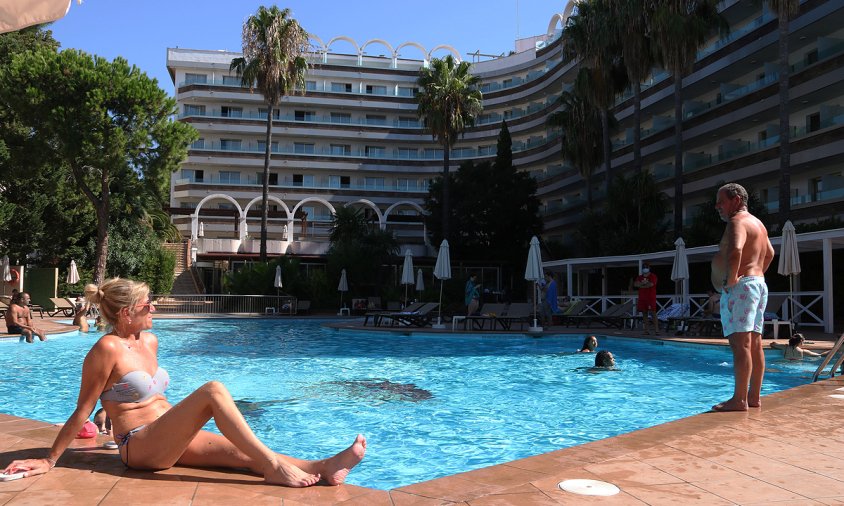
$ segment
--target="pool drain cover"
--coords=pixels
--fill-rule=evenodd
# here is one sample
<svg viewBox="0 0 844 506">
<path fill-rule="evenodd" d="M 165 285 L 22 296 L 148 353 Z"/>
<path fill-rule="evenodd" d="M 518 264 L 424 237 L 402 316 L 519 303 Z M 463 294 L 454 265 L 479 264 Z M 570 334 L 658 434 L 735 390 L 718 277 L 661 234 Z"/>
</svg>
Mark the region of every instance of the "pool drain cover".
<svg viewBox="0 0 844 506">
<path fill-rule="evenodd" d="M 572 479 L 562 481 L 558 484 L 559 488 L 567 492 L 581 495 L 600 496 L 611 496 L 619 493 L 620 491 L 618 487 L 610 483 L 595 480 L 583 479 Z"/>
</svg>

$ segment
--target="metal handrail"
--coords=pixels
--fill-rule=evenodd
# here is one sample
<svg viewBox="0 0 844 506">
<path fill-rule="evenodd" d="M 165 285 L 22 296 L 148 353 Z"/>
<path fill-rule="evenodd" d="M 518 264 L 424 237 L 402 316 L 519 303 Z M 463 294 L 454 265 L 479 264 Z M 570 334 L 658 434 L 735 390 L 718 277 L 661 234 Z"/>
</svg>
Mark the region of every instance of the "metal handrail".
<svg viewBox="0 0 844 506">
<path fill-rule="evenodd" d="M 815 372 L 811 381 L 816 382 L 822 372 L 832 359 L 835 354 L 839 351 L 844 343 L 844 334 L 842 334 L 829 353 L 828 353 Z M 834 364 L 830 372 L 830 378 L 834 377 L 836 369 L 838 369 L 844 361 L 844 353 Z"/>
</svg>

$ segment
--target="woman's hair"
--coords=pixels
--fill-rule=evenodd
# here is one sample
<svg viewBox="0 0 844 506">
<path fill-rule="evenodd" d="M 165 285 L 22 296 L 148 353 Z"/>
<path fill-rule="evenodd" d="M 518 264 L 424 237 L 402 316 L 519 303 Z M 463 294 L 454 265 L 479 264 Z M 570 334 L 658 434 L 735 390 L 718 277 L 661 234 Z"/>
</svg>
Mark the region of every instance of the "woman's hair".
<svg viewBox="0 0 844 506">
<path fill-rule="evenodd" d="M 789 346 L 793 347 L 798 346 L 805 340 L 804 336 L 800 333 L 795 333 L 789 340 Z"/>
<path fill-rule="evenodd" d="M 92 284 L 85 285 L 85 298 L 92 303 L 97 304 L 101 315 L 104 321 L 112 325 L 116 325 L 118 312 L 125 307 L 132 307 L 141 303 L 143 298 L 149 293 L 149 286 L 145 283 L 119 278 L 113 278 L 105 281 L 99 286 Z"/>
<path fill-rule="evenodd" d="M 581 349 L 587 349 L 591 351 L 594 351 L 597 346 L 597 339 L 594 335 L 590 335 L 585 338 Z"/>
<path fill-rule="evenodd" d="M 606 350 L 602 350 L 596 354 L 595 363 L 595 367 L 610 367 L 612 364 L 612 357 L 610 352 Z"/>
</svg>

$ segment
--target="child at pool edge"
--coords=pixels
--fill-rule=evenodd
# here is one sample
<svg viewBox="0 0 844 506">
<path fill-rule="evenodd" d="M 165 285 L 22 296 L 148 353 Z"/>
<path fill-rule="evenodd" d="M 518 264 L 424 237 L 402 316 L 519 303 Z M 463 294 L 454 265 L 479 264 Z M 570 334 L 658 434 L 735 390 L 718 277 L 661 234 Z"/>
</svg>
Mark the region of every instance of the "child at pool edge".
<svg viewBox="0 0 844 506">
<path fill-rule="evenodd" d="M 273 452 L 256 437 L 239 411 L 227 389 L 219 382 L 211 380 L 172 407 L 163 394 L 169 384 L 169 374 L 157 365 L 158 338 L 147 330 L 152 329 L 154 306 L 149 299 L 149 289 L 147 284 L 114 277 L 97 286 L 89 283 L 85 288 L 86 300 L 99 305 L 101 316 L 111 329 L 95 343 L 84 359 L 80 390 L 76 408 L 62 427 L 46 457 L 13 461 L 3 470 L 5 474 L 23 472 L 25 477 L 46 473 L 51 470 L 87 420 L 99 397 L 112 424 L 121 459 L 127 467 L 142 470 L 163 470 L 177 464 L 200 467 L 246 468 L 264 477 L 268 483 L 296 487 L 310 486 L 322 481 L 330 485 L 342 484 L 350 470 L 364 458 L 367 440 L 359 434 L 348 448 L 327 459 L 315 460 L 298 459 Z M 212 417 L 223 435 L 200 430 Z M 113 389 L 118 382 L 123 388 Z"/>
<path fill-rule="evenodd" d="M 821 357 L 826 356 L 829 352 L 829 350 L 819 353 L 802 348 L 806 338 L 800 333 L 795 333 L 789 340 L 787 346 L 774 341 L 770 343 L 770 347 L 774 349 L 782 349 L 784 352 L 783 358 L 790 360 L 802 360 L 804 356 L 813 357 Z"/>
</svg>

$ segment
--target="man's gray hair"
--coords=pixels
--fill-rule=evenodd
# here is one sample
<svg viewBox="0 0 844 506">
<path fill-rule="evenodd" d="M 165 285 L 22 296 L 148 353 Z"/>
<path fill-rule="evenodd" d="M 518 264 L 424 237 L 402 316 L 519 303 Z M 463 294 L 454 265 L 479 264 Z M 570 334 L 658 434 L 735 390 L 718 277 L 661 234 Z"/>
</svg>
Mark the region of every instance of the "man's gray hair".
<svg viewBox="0 0 844 506">
<path fill-rule="evenodd" d="M 720 187 L 718 191 L 719 193 L 723 191 L 730 200 L 738 196 L 740 197 L 743 206 L 748 206 L 748 193 L 744 187 L 737 183 L 728 183 Z"/>
</svg>

